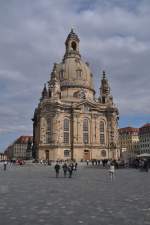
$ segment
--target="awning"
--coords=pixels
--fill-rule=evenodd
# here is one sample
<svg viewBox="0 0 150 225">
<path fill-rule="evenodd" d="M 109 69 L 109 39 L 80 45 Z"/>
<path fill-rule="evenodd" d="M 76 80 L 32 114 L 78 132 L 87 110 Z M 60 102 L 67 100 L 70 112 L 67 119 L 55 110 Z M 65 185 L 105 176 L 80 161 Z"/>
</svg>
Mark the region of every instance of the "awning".
<svg viewBox="0 0 150 225">
<path fill-rule="evenodd" d="M 144 153 L 142 154 L 135 156 L 137 157 L 150 157 L 150 154 L 148 153 Z"/>
</svg>

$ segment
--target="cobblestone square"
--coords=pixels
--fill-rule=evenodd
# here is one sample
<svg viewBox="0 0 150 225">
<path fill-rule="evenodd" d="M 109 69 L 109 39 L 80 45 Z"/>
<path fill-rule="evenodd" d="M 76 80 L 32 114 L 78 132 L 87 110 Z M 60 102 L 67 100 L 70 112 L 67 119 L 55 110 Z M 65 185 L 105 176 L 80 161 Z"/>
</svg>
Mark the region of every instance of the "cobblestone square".
<svg viewBox="0 0 150 225">
<path fill-rule="evenodd" d="M 29 225 L 33 224 L 56 225 L 75 225 L 79 224 L 92 225 L 143 225 L 150 224 L 150 174 L 133 169 L 120 169 L 116 171 L 115 181 L 111 181 L 107 170 L 98 168 L 93 168 L 84 166 L 80 166 L 71 179 L 67 178 L 63 178 L 63 174 L 60 174 L 60 177 L 56 179 L 53 166 L 27 165 L 22 167 L 16 166 L 10 167 L 6 172 L 0 169 L 0 224 L 7 225 Z"/>
</svg>

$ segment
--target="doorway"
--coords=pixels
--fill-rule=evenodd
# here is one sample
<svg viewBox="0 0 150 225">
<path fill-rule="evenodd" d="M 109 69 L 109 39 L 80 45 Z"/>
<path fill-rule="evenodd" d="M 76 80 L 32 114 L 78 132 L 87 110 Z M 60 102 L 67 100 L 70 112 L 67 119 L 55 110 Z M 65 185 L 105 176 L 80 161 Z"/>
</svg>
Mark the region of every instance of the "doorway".
<svg viewBox="0 0 150 225">
<path fill-rule="evenodd" d="M 90 160 L 90 151 L 88 150 L 84 150 L 84 160 Z"/>
<path fill-rule="evenodd" d="M 46 160 L 50 161 L 49 160 L 49 150 L 46 150 L 45 152 L 46 156 Z"/>
</svg>

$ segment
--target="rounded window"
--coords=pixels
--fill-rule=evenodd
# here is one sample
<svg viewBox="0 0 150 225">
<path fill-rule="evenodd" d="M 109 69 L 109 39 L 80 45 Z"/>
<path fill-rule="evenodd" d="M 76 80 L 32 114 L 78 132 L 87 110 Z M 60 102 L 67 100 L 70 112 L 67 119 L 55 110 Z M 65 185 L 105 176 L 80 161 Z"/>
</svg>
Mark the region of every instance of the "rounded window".
<svg viewBox="0 0 150 225">
<path fill-rule="evenodd" d="M 106 152 L 107 151 L 103 150 L 101 152 L 102 157 L 106 157 Z"/>
<path fill-rule="evenodd" d="M 71 45 L 72 49 L 74 50 L 78 49 L 77 48 L 76 42 L 72 42 Z"/>
</svg>

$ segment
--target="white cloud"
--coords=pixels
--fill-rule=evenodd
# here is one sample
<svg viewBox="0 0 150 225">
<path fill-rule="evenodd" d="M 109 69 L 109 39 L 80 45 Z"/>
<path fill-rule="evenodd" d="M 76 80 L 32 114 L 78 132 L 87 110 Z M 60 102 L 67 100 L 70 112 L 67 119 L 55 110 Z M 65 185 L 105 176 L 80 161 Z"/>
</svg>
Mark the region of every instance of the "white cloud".
<svg viewBox="0 0 150 225">
<path fill-rule="evenodd" d="M 0 79 L 3 80 L 1 79 L 6 80 L 15 80 L 24 82 L 26 79 L 26 77 L 21 74 L 21 73 L 17 71 L 5 70 L 0 70 Z"/>
<path fill-rule="evenodd" d="M 11 133 L 17 131 L 27 133 L 29 133 L 30 135 L 31 131 L 31 127 L 30 126 L 28 127 L 25 125 L 20 125 L 16 126 L 7 126 L 4 128 L 0 128 L 0 134 L 3 135 L 1 134 L 5 134 L 8 135 L 6 134 Z"/>
</svg>

